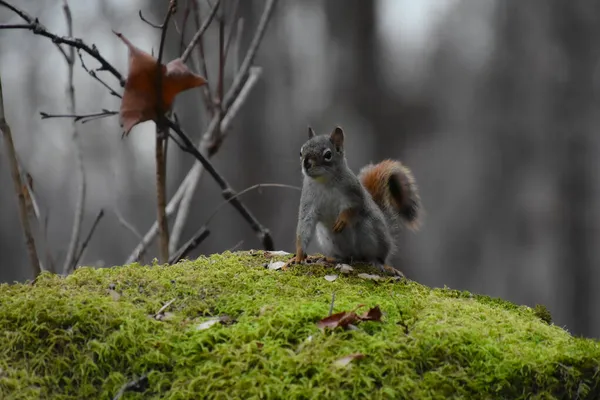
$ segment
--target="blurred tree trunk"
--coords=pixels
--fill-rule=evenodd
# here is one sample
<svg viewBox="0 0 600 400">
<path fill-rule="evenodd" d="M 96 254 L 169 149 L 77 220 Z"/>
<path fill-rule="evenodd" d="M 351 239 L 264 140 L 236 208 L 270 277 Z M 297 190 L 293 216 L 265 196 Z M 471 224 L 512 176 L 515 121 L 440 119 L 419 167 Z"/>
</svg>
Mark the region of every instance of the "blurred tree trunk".
<svg viewBox="0 0 600 400">
<path fill-rule="evenodd" d="M 575 317 L 571 329 L 576 333 L 586 335 L 591 334 L 592 320 L 596 318 L 593 314 L 592 278 L 593 276 L 592 255 L 597 225 L 592 217 L 594 208 L 592 170 L 594 138 L 597 134 L 597 114 L 600 106 L 596 92 L 597 80 L 596 80 L 598 57 L 600 45 L 600 3 L 596 1 L 566 2 L 554 0 L 551 3 L 552 21 L 555 32 L 554 36 L 562 56 L 563 77 L 557 83 L 554 111 L 556 126 L 553 136 L 561 150 L 555 164 L 557 168 L 558 186 L 558 194 L 562 199 L 562 206 L 559 213 L 562 218 L 562 227 L 563 249 L 561 263 L 570 278 L 571 302 L 572 312 Z"/>
<path fill-rule="evenodd" d="M 376 157 L 401 157 L 401 154 L 391 154 L 404 145 L 411 138 L 417 137 L 419 133 L 429 129 L 431 125 L 431 114 L 428 105 L 406 99 L 391 89 L 385 80 L 382 65 L 381 45 L 377 31 L 377 12 L 378 1 L 346 0 L 327 0 L 324 4 L 330 34 L 340 58 L 336 75 L 337 79 L 333 84 L 334 101 L 338 107 L 345 108 L 359 116 L 371 129 L 376 138 Z"/>
</svg>

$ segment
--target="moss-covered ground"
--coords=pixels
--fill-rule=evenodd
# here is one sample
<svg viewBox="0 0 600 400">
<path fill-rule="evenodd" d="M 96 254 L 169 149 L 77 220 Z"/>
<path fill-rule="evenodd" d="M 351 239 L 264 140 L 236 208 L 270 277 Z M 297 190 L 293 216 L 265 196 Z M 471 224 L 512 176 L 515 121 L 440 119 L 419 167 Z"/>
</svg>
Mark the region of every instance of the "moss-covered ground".
<svg viewBox="0 0 600 400">
<path fill-rule="evenodd" d="M 334 399 L 353 398 L 434 399 L 458 398 L 471 399 L 600 399 L 600 347 L 597 341 L 577 338 L 551 323 L 543 307 L 533 309 L 482 296 L 445 289 L 431 289 L 410 281 L 377 282 L 356 277 L 358 270 L 346 275 L 320 265 L 295 266 L 287 271 L 266 269 L 264 252 L 223 254 L 167 266 L 132 265 L 107 269 L 82 268 L 65 278 L 45 273 L 33 284 L 0 284 L 0 399 L 112 399 L 123 385 L 146 375 L 142 392 L 126 391 L 122 399 L 196 399 L 205 398 Z M 363 303 L 365 310 L 378 304 L 384 314 L 381 322 L 362 322 L 353 330 L 320 331 L 315 324 L 328 314 L 334 290 L 335 294 L 334 312 L 348 311 Z M 335 360 L 357 352 L 366 356 L 345 366 L 336 365 Z M 208 318 L 228 315 L 233 320 L 198 329 Z M 162 318 L 152 318 L 161 307 L 173 299 Z M 340 276 L 332 283 L 323 277 L 335 273 Z"/>
</svg>

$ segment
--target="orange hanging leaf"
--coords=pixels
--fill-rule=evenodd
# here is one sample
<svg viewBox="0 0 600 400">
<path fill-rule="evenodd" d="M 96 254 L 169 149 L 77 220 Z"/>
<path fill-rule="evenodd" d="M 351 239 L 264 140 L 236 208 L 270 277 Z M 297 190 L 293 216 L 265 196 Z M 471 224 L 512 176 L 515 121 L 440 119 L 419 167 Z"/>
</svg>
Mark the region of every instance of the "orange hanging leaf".
<svg viewBox="0 0 600 400">
<path fill-rule="evenodd" d="M 120 109 L 120 120 L 124 136 L 128 135 L 132 128 L 138 124 L 156 118 L 157 98 L 156 90 L 157 76 L 157 59 L 151 55 L 136 47 L 120 33 L 112 31 L 125 43 L 129 50 L 129 70 Z M 194 73 L 183 63 L 181 59 L 177 58 L 166 65 L 161 65 L 162 82 L 162 109 L 166 111 L 171 108 L 176 95 L 186 90 L 206 84 L 206 79 Z"/>
</svg>

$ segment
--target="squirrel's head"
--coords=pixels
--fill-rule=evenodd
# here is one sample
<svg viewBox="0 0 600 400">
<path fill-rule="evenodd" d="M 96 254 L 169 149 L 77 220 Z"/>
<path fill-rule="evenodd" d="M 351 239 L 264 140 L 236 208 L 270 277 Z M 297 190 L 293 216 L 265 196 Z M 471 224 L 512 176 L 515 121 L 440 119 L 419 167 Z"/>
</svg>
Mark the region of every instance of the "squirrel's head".
<svg viewBox="0 0 600 400">
<path fill-rule="evenodd" d="M 344 165 L 344 151 L 343 147 L 344 139 L 344 135 L 343 131 L 340 127 L 336 127 L 330 135 L 316 135 L 313 129 L 309 126 L 308 131 L 309 139 L 302 146 L 300 152 L 302 171 L 304 175 L 321 182 L 327 181 L 331 176 L 335 176 L 338 169 Z"/>
</svg>

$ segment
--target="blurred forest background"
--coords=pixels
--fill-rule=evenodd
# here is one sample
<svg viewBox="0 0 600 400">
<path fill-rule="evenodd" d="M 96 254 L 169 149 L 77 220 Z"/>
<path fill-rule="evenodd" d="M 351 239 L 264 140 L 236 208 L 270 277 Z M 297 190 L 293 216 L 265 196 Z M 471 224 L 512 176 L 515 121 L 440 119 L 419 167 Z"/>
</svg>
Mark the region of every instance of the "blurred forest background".
<svg viewBox="0 0 600 400">
<path fill-rule="evenodd" d="M 424 284 L 472 291 L 532 306 L 539 303 L 548 306 L 556 323 L 576 334 L 600 337 L 600 314 L 593 311 L 600 300 L 597 265 L 600 260 L 600 95 L 600 2 L 593 0 L 376 0 L 280 0 L 254 63 L 264 68 L 258 84 L 250 94 L 214 162 L 236 190 L 267 182 L 301 185 L 298 149 L 305 139 L 307 124 L 326 134 L 338 123 L 346 130 L 349 165 L 356 171 L 365 163 L 394 156 L 413 168 L 427 213 L 421 232 L 403 235 L 398 265 L 408 277 Z M 69 119 L 40 120 L 39 112 L 65 113 L 67 68 L 60 52 L 47 40 L 24 30 L 1 30 L 0 35 L 0 64 L 8 119 L 22 164 L 32 174 L 40 206 L 49 212 L 48 234 L 54 258 L 63 259 L 69 242 L 76 198 L 76 163 Z M 102 207 L 107 212 L 81 261 L 84 265 L 107 266 L 123 264 L 139 240 L 121 225 L 113 212 L 117 210 L 143 234 L 156 219 L 154 125 L 151 121 L 135 127 L 129 137 L 122 141 L 117 116 L 79 125 L 87 180 L 84 233 Z M 156 22 L 164 16 L 165 1 L 72 0 L 74 35 L 94 44 L 124 74 L 127 70 L 127 49 L 110 30 L 120 31 L 140 48 L 157 51 L 160 32 L 139 20 L 138 10 Z M 0 281 L 24 280 L 31 276 L 4 144 L 0 140 Z M 271 231 L 277 249 L 293 252 L 299 192 L 287 189 L 267 188 L 244 196 L 244 202 Z M 260 241 L 232 207 L 226 206 L 211 223 L 211 235 L 190 257 L 231 249 L 260 248 Z M 119 101 L 77 66 L 74 73 L 79 114 L 120 107 Z M 181 242 L 192 236 L 222 200 L 219 188 L 208 175 L 197 190 Z M 197 140 L 207 124 L 199 88 L 180 95 L 175 106 L 183 128 Z M 60 0 L 19 0 L 15 4 L 37 17 L 53 32 L 66 34 Z M 168 197 L 175 191 L 194 159 L 170 144 L 168 159 Z M 264 6 L 264 0 L 241 0 L 240 7 L 245 32 L 240 51 L 243 57 Z M 217 25 L 204 36 L 210 74 L 216 67 Z M 179 41 L 172 28 L 166 46 L 166 60 L 177 56 Z M 20 23 L 14 14 L 0 7 L 0 23 Z M 145 259 L 147 263 L 158 253 L 155 241 Z"/>
</svg>

